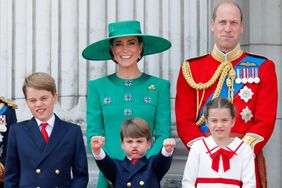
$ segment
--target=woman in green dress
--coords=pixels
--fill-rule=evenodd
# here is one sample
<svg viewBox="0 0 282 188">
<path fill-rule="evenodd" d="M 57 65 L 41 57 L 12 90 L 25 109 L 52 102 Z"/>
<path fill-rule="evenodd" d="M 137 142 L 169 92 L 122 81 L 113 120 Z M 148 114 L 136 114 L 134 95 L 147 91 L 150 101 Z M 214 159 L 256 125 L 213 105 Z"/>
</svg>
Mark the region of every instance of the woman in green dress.
<svg viewBox="0 0 282 188">
<path fill-rule="evenodd" d="M 107 60 L 112 59 L 117 65 L 117 72 L 113 74 L 94 80 L 90 80 L 88 84 L 87 111 L 87 128 L 86 132 L 88 145 L 91 151 L 91 137 L 99 135 L 105 136 L 105 145 L 103 149 L 113 158 L 122 159 L 126 156 L 120 146 L 120 129 L 123 121 L 134 117 L 139 117 L 147 121 L 150 126 L 153 145 L 146 155 L 149 157 L 158 153 L 162 147 L 163 140 L 170 137 L 171 124 L 170 117 L 170 86 L 169 81 L 152 76 L 142 72 L 138 68 L 137 63 L 143 56 L 161 52 L 170 48 L 171 44 L 168 40 L 155 36 L 142 34 L 139 21 L 123 21 L 121 22 L 115 22 L 108 25 L 109 34 L 108 38 L 99 41 L 92 44 L 85 48 L 82 54 L 85 59 L 92 60 Z M 100 172 L 97 185 L 98 188 L 105 188 L 110 186 Z"/>
</svg>

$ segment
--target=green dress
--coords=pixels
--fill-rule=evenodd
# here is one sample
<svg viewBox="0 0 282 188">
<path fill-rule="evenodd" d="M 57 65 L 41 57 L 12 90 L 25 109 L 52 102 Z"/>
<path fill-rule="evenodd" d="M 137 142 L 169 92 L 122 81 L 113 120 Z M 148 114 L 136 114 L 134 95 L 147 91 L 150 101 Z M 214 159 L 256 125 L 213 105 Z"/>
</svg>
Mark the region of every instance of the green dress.
<svg viewBox="0 0 282 188">
<path fill-rule="evenodd" d="M 170 137 L 171 123 L 170 94 L 170 86 L 169 81 L 165 80 L 143 73 L 140 77 L 132 80 L 122 79 L 118 77 L 114 74 L 94 80 L 89 81 L 88 86 L 87 109 L 87 129 L 86 131 L 88 146 L 91 152 L 91 137 L 93 136 L 100 135 L 105 136 L 105 145 L 103 148 L 110 157 L 122 160 L 126 156 L 120 145 L 120 132 L 122 121 L 135 117 L 139 117 L 147 121 L 151 129 L 152 145 L 151 149 L 147 151 L 147 158 L 158 153 L 162 147 L 163 140 Z M 101 188 L 105 186 L 100 185 L 96 187 Z M 100 181 L 100 176 L 99 178 L 98 185 Z"/>
</svg>

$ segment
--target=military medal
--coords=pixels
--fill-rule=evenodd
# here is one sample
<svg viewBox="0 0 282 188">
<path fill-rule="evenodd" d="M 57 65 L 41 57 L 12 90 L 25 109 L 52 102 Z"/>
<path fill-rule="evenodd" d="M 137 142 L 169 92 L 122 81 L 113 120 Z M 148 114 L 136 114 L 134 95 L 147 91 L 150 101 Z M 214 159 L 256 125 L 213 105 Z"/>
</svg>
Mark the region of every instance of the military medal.
<svg viewBox="0 0 282 188">
<path fill-rule="evenodd" d="M 245 84 L 247 83 L 246 72 L 246 68 L 243 68 L 243 74 L 242 83 Z"/>
<path fill-rule="evenodd" d="M 6 116 L 4 115 L 0 115 L 0 132 L 6 132 L 7 130 L 6 124 L 7 126 L 6 121 Z"/>
<path fill-rule="evenodd" d="M 255 68 L 255 69 L 254 73 L 255 71 L 254 81 L 255 83 L 259 83 L 260 81 L 260 79 L 258 75 L 258 68 Z"/>
<path fill-rule="evenodd" d="M 240 71 L 241 70 L 237 69 L 237 75 L 235 81 L 235 83 L 239 84 L 243 81 L 242 80 L 240 76 Z"/>
<path fill-rule="evenodd" d="M 250 120 L 253 116 L 252 112 L 251 111 L 248 107 L 247 105 L 242 111 L 240 114 L 245 123 L 247 123 L 249 120 L 250 122 Z"/>
<path fill-rule="evenodd" d="M 247 103 L 252 97 L 254 93 L 253 93 L 251 89 L 246 86 L 244 86 L 240 91 L 239 95 L 241 99 L 245 101 Z"/>
<path fill-rule="evenodd" d="M 247 75 L 248 83 L 253 83 L 254 81 L 253 77 L 250 70 L 251 69 L 247 69 Z"/>
</svg>

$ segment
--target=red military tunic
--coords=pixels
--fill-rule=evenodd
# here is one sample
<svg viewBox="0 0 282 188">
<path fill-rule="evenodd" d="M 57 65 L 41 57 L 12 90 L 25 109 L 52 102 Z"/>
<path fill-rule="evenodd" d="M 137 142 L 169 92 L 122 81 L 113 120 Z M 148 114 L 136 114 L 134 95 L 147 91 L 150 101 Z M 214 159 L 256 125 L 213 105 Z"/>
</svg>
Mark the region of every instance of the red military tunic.
<svg viewBox="0 0 282 188">
<path fill-rule="evenodd" d="M 221 63 L 225 63 L 227 61 L 231 62 L 233 67 L 240 65 L 244 68 L 239 71 L 234 67 L 234 71 L 245 77 L 251 77 L 251 72 L 246 73 L 246 70 L 253 66 L 257 66 L 257 62 L 240 62 L 249 55 L 261 61 L 261 65 L 257 67 L 257 75 L 260 80 L 258 83 L 250 82 L 245 83 L 234 96 L 233 101 L 237 111 L 235 124 L 231 131 L 233 136 L 243 137 L 244 141 L 251 145 L 256 155 L 260 152 L 269 139 L 273 131 L 275 123 L 276 117 L 278 97 L 277 86 L 277 80 L 274 63 L 272 61 L 265 58 L 244 53 L 238 45 L 235 49 L 228 53 L 224 54 L 215 47 L 211 54 L 188 60 L 184 64 L 189 65 L 189 69 L 187 70 L 187 66 L 181 68 L 178 79 L 177 84 L 176 104 L 175 108 L 178 134 L 185 146 L 189 149 L 194 142 L 202 137 L 209 135 L 209 131 L 203 134 L 196 123 L 200 116 L 199 114 L 209 97 L 212 96 L 218 85 L 219 78 L 209 87 L 204 90 L 193 89 L 192 84 L 189 84 L 185 71 L 190 73 L 191 77 L 196 84 L 203 83 L 207 83 L 214 75 Z M 197 113 L 197 100 L 199 105 L 199 109 Z M 247 97 L 243 93 L 247 91 Z M 233 81 L 235 87 L 237 83 Z M 237 73 L 237 77 L 241 77 Z"/>
</svg>

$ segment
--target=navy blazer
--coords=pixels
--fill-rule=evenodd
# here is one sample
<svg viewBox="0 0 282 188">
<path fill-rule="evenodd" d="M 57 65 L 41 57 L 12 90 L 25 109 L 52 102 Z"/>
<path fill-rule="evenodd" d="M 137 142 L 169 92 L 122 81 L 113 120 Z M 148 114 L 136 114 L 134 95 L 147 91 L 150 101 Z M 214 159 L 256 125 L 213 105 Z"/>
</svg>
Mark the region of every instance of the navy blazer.
<svg viewBox="0 0 282 188">
<path fill-rule="evenodd" d="M 11 125 L 9 132 L 5 175 L 4 182 L 4 186 L 7 188 L 17 188 L 21 187 L 30 188 L 38 187 L 43 188 L 65 187 L 80 188 L 86 188 L 88 183 L 88 170 L 86 153 L 81 129 L 78 125 L 63 121 L 56 116 L 55 117 L 55 123 L 51 134 L 48 143 L 46 144 L 42 136 L 39 128 L 35 119 L 33 118 L 30 120 Z"/>
<path fill-rule="evenodd" d="M 163 177 L 169 169 L 172 161 L 172 156 L 166 157 L 160 153 L 156 156 L 150 157 L 149 159 L 145 156 L 137 161 L 137 162 L 134 166 L 131 162 L 126 156 L 124 160 L 111 159 L 107 154 L 104 159 L 100 160 L 96 160 L 97 165 L 106 178 L 113 183 L 114 187 L 117 188 L 131 187 L 138 188 L 160 188 L 160 182 Z"/>
</svg>

